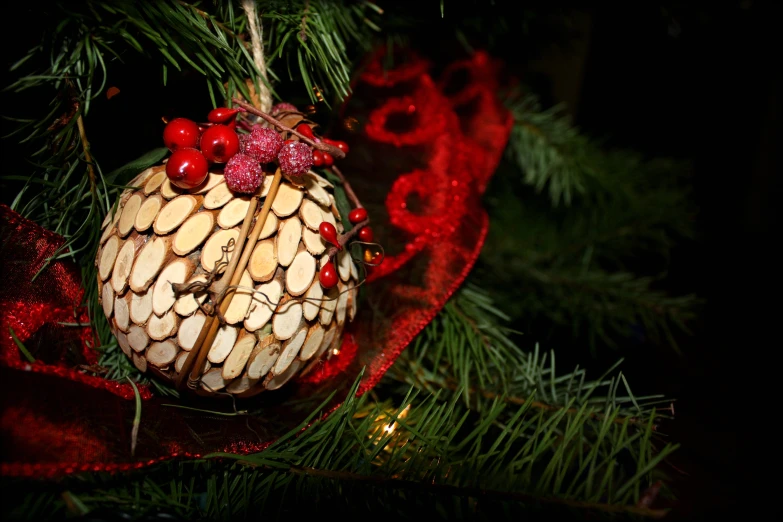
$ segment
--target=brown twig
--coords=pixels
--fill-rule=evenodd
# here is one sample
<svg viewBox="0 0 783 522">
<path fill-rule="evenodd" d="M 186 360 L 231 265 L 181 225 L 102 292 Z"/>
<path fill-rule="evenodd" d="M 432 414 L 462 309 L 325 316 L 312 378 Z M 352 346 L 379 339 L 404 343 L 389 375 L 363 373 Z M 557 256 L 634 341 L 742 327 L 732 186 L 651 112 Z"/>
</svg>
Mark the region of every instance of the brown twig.
<svg viewBox="0 0 783 522">
<path fill-rule="evenodd" d="M 352 202 L 356 208 L 363 208 L 363 206 L 358 198 L 354 192 L 349 182 L 341 172 L 336 166 L 332 166 L 331 169 L 334 174 L 339 178 L 347 195 Z"/>
<path fill-rule="evenodd" d="M 331 258 L 336 255 L 338 251 L 342 250 L 346 243 L 356 235 L 360 229 L 369 224 L 369 218 L 358 223 L 350 230 L 346 233 L 339 236 L 338 241 L 338 246 L 332 246 L 327 252 L 328 257 Z"/>
<path fill-rule="evenodd" d="M 231 99 L 233 103 L 250 113 L 261 118 L 283 131 L 289 132 L 316 149 L 329 154 L 336 159 L 341 159 L 345 157 L 345 153 L 337 147 L 323 142 L 316 142 L 305 136 L 294 129 L 289 127 L 265 112 L 259 110 L 243 100 L 235 97 Z"/>
<path fill-rule="evenodd" d="M 307 39 L 306 29 L 307 25 L 307 18 L 309 10 L 310 4 L 309 0 L 306 0 L 305 5 L 304 14 L 301 21 L 300 28 L 299 37 L 304 43 Z"/>
<path fill-rule="evenodd" d="M 97 183 L 95 171 L 92 158 L 89 150 L 90 146 L 89 142 L 87 138 L 84 124 L 82 114 L 77 117 L 77 124 L 81 142 L 88 168 L 88 175 L 89 175 L 91 191 L 93 198 L 97 200 Z"/>
</svg>

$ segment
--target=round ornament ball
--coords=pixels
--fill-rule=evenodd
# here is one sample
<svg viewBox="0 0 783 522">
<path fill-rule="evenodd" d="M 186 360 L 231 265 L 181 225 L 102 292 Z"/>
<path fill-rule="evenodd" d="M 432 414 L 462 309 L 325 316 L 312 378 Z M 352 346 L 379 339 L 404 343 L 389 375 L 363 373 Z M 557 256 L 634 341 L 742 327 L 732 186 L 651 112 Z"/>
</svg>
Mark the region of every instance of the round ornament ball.
<svg viewBox="0 0 783 522">
<path fill-rule="evenodd" d="M 220 280 L 225 265 L 232 257 L 249 204 L 248 195 L 232 191 L 221 170 L 212 168 L 201 185 L 189 189 L 175 186 L 167 176 L 165 164 L 149 168 L 137 176 L 119 198 L 115 213 L 106 216 L 95 262 L 98 273 L 99 301 L 122 350 L 138 369 L 164 381 L 175 382 L 209 315 L 212 303 L 207 292 L 194 283 Z M 250 259 L 213 343 L 209 346 L 205 370 L 195 391 L 199 394 L 249 397 L 266 390 L 276 390 L 297 376 L 307 372 L 341 345 L 344 327 L 357 313 L 359 270 L 345 249 L 330 262 L 325 254 L 329 247 L 319 232 L 320 223 L 330 223 L 340 234 L 345 230 L 333 201 L 333 184 L 309 169 L 301 175 L 302 185 L 283 179 L 257 243 L 244 248 L 252 248 Z M 260 212 L 274 176 L 266 173 L 256 214 Z M 320 283 L 326 278 L 328 289 Z"/>
</svg>

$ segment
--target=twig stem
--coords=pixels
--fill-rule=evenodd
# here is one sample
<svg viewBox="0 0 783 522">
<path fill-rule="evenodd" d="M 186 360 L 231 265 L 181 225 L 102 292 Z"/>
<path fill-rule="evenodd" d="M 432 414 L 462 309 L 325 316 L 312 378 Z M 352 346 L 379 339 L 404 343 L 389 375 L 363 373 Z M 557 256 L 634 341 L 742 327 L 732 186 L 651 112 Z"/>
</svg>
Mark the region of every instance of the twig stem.
<svg viewBox="0 0 783 522">
<path fill-rule="evenodd" d="M 353 190 L 349 182 L 341 172 L 336 166 L 332 166 L 331 169 L 334 174 L 339 178 L 347 195 L 352 202 L 356 208 L 363 208 L 363 206 Z"/>
<path fill-rule="evenodd" d="M 82 114 L 79 114 L 77 121 L 78 128 L 81 142 L 88 168 L 88 173 L 90 181 L 90 186 L 93 200 L 97 200 L 97 183 L 93 160 L 90 153 L 90 145 L 87 138 Z"/>
</svg>

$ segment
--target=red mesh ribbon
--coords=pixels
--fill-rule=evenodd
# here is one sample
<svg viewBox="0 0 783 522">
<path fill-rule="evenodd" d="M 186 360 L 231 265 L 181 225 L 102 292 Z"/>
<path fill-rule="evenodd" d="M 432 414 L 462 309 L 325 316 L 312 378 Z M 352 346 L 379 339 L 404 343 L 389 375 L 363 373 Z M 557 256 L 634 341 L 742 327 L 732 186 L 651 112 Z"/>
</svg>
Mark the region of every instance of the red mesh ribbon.
<svg viewBox="0 0 783 522">
<path fill-rule="evenodd" d="M 92 338 L 85 312 L 78 307 L 83 292 L 78 269 L 66 260 L 54 261 L 33 280 L 46 259 L 64 244 L 62 238 L 26 220 L 3 205 L 0 209 L 2 240 L 0 267 L 5 282 L 0 287 L 0 372 L 4 386 L 0 425 L 3 476 L 51 477 L 81 471 L 114 471 L 138 468 L 176 457 L 194 457 L 217 451 L 243 453 L 259 451 L 302 421 L 331 391 L 337 391 L 328 411 L 338 407 L 362 368 L 366 368 L 359 395 L 372 388 L 411 340 L 428 324 L 462 282 L 478 257 L 489 223 L 479 200 L 506 144 L 513 121 L 497 99 L 498 66 L 482 53 L 448 67 L 438 83 L 428 74 L 429 64 L 413 56 L 392 72 L 381 71 L 378 52 L 356 83 L 351 101 L 341 109 L 345 129 L 340 132 L 353 149 L 341 166 L 370 213 L 377 240 L 387 251 L 382 265 L 371 270 L 359 314 L 346 333 L 341 352 L 307 375 L 275 392 L 264 393 L 237 406 L 241 409 L 263 414 L 228 417 L 212 415 L 166 406 L 183 403 L 209 410 L 230 411 L 228 401 L 200 399 L 197 404 L 155 395 L 142 386 L 142 419 L 135 456 L 131 456 L 131 433 L 135 407 L 131 385 L 107 380 L 85 369 L 96 362 Z M 11 329 L 37 360 L 28 363 L 11 336 Z M 461 75 L 461 85 L 453 83 Z"/>
</svg>

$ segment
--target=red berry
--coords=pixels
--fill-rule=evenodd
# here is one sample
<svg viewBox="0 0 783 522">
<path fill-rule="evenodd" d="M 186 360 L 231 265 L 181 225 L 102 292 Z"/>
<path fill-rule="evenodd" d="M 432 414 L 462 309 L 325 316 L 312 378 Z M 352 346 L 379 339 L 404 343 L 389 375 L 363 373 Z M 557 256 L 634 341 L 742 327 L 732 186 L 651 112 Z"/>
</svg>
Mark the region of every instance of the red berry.
<svg viewBox="0 0 783 522">
<path fill-rule="evenodd" d="M 296 182 L 303 181 L 303 177 L 313 165 L 313 156 L 311 148 L 306 144 L 302 142 L 287 141 L 281 149 L 278 155 L 278 161 L 282 173 Z"/>
<path fill-rule="evenodd" d="M 311 127 L 307 124 L 303 123 L 298 125 L 296 129 L 299 133 L 308 138 L 313 141 L 315 138 L 314 134 Z"/>
<path fill-rule="evenodd" d="M 237 133 L 232 129 L 225 125 L 218 124 L 206 129 L 201 138 L 200 143 L 200 147 L 202 152 L 208 161 L 215 163 L 225 163 L 239 151 L 239 139 Z"/>
<path fill-rule="evenodd" d="M 335 140 L 324 138 L 324 142 L 336 147 L 342 151 L 346 154 L 349 152 L 349 148 L 347 144 L 343 141 Z"/>
<path fill-rule="evenodd" d="M 261 185 L 264 178 L 264 174 L 260 164 L 252 157 L 242 153 L 238 153 L 231 158 L 227 163 L 224 170 L 224 176 L 229 189 L 234 192 L 240 193 L 251 194 L 255 192 Z"/>
<path fill-rule="evenodd" d="M 224 107 L 220 107 L 210 111 L 207 118 L 209 122 L 220 124 L 225 124 L 230 122 L 235 121 L 235 117 L 237 113 L 241 111 L 241 109 L 231 109 Z"/>
<path fill-rule="evenodd" d="M 194 148 L 183 148 L 174 151 L 166 164 L 166 173 L 172 184 L 184 189 L 192 189 L 202 184 L 206 178 L 208 173 L 208 164 L 203 154 L 198 150 Z"/>
<path fill-rule="evenodd" d="M 240 140 L 240 148 L 241 152 L 254 158 L 261 163 L 268 163 L 274 160 L 277 156 L 284 142 L 280 134 L 273 129 L 269 128 L 264 128 L 258 125 L 253 127 L 251 133 L 243 136 Z"/>
<path fill-rule="evenodd" d="M 324 155 L 321 151 L 316 149 L 317 150 L 313 150 L 313 166 L 319 167 L 324 165 L 325 160 L 324 159 Z"/>
<path fill-rule="evenodd" d="M 334 163 L 334 159 L 329 153 L 323 152 L 324 162 L 324 166 L 328 167 L 332 166 Z"/>
<path fill-rule="evenodd" d="M 173 152 L 178 149 L 187 148 L 196 148 L 199 140 L 200 133 L 199 126 L 191 120 L 186 118 L 175 118 L 166 125 L 163 132 L 164 145 Z"/>
<path fill-rule="evenodd" d="M 333 287 L 337 284 L 338 280 L 338 276 L 334 264 L 329 260 L 320 270 L 319 276 L 319 280 L 321 284 L 325 289 L 329 289 Z"/>
<path fill-rule="evenodd" d="M 362 221 L 366 220 L 368 215 L 366 209 L 361 207 L 352 210 L 349 214 L 349 220 L 352 224 L 356 224 Z"/>
<path fill-rule="evenodd" d="M 360 229 L 358 233 L 359 240 L 363 242 L 368 242 L 366 243 L 372 242 L 374 238 L 374 234 L 370 226 L 365 226 Z"/>
<path fill-rule="evenodd" d="M 326 241 L 340 248 L 337 237 L 337 234 L 335 226 L 328 222 L 325 221 L 320 224 L 319 228 L 319 232 L 322 238 Z"/>
</svg>

